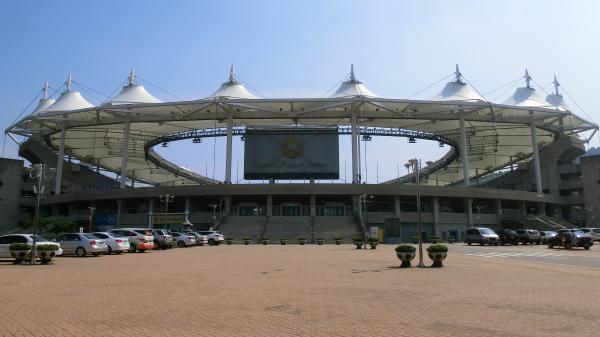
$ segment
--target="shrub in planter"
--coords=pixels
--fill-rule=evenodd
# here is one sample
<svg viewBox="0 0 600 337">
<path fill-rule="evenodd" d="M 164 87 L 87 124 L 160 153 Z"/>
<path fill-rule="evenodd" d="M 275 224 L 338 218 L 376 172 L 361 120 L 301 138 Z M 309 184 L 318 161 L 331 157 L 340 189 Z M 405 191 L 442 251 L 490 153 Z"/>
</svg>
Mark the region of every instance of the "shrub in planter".
<svg viewBox="0 0 600 337">
<path fill-rule="evenodd" d="M 448 243 L 451 244 L 455 242 L 455 240 L 454 236 L 449 236 L 448 239 Z"/>
<path fill-rule="evenodd" d="M 402 244 L 403 245 L 398 245 L 395 249 L 397 257 L 402 261 L 401 268 L 407 268 L 411 267 L 411 262 L 415 257 L 416 248 L 414 246 L 410 245 Z"/>
<path fill-rule="evenodd" d="M 19 264 L 30 257 L 31 255 L 32 244 L 22 243 L 14 243 L 9 246 L 9 250 L 11 254 L 11 255 L 15 260 L 15 264 Z"/>
<path fill-rule="evenodd" d="M 376 249 L 376 247 L 378 244 L 378 238 L 370 238 L 369 237 L 368 242 L 371 247 L 371 249 Z"/>
<path fill-rule="evenodd" d="M 318 245 L 322 245 L 323 244 L 325 240 L 321 238 L 317 238 L 316 241 L 316 242 Z"/>
<path fill-rule="evenodd" d="M 431 236 L 430 235 L 429 240 L 432 244 L 437 244 L 439 241 L 439 237 L 437 236 Z"/>
<path fill-rule="evenodd" d="M 446 258 L 448 250 L 448 247 L 444 245 L 440 244 L 435 244 L 428 247 L 427 250 L 429 258 L 433 261 L 433 263 L 431 267 L 443 267 L 442 261 Z"/>
<path fill-rule="evenodd" d="M 417 235 L 412 236 L 410 237 L 410 241 L 415 244 L 418 244 L 419 238 L 419 236 Z"/>
<path fill-rule="evenodd" d="M 252 242 L 251 238 L 247 237 L 245 238 L 243 238 L 244 245 L 249 245 L 251 242 L 252 244 Z"/>
<path fill-rule="evenodd" d="M 58 253 L 59 246 L 54 244 L 44 244 L 40 245 L 36 245 L 36 254 L 40 259 L 42 264 L 46 264 L 50 262 L 56 255 L 57 251 Z"/>
<path fill-rule="evenodd" d="M 227 237 L 229 238 L 225 238 L 225 241 L 227 245 L 231 245 L 233 243 L 234 239 L 235 238 Z"/>
<path fill-rule="evenodd" d="M 341 245 L 341 244 L 343 240 L 340 238 L 335 238 L 334 240 L 336 244 L 337 245 Z"/>
<path fill-rule="evenodd" d="M 280 238 L 280 244 L 282 245 L 286 245 L 286 244 L 288 240 L 287 238 Z"/>
<path fill-rule="evenodd" d="M 364 242 L 362 237 L 354 237 L 352 240 L 355 245 L 356 245 L 356 249 L 362 249 Z"/>
<path fill-rule="evenodd" d="M 300 245 L 305 245 L 306 243 L 306 238 L 300 238 L 299 237 L 298 242 Z"/>
<path fill-rule="evenodd" d="M 262 238 L 261 241 L 263 245 L 268 245 L 270 240 L 268 239 L 270 238 Z"/>
</svg>

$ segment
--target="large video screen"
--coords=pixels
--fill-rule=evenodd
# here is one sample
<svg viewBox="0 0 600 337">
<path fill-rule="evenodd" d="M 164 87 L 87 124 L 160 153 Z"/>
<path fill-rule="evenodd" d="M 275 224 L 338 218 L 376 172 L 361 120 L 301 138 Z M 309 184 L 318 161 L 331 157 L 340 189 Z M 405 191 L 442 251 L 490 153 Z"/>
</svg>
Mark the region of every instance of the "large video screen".
<svg viewBox="0 0 600 337">
<path fill-rule="evenodd" d="M 291 127 L 287 128 L 275 128 L 247 129 L 245 135 L 244 174 L 244 179 L 250 180 L 271 179 L 339 179 L 339 144 L 337 128 L 320 128 Z"/>
</svg>

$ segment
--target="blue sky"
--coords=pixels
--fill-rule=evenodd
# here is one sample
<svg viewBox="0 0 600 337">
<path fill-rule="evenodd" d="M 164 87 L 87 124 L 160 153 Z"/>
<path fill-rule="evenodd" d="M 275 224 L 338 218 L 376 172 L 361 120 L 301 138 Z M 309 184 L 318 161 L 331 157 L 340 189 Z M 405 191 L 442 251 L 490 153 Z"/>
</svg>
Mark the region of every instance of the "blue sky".
<svg viewBox="0 0 600 337">
<path fill-rule="evenodd" d="M 437 81 L 453 71 L 454 64 L 458 63 L 466 77 L 480 92 L 485 93 L 519 77 L 527 66 L 536 82 L 543 86 L 551 82 L 555 72 L 564 87 L 595 121 L 600 120 L 596 107 L 600 105 L 596 82 L 600 77 L 600 26 L 598 22 L 600 2 L 592 1 L 217 1 L 91 1 L 8 1 L 0 3 L 0 125 L 5 129 L 32 99 L 46 79 L 54 87 L 59 87 L 70 72 L 78 82 L 108 95 L 122 83 L 132 65 L 141 77 L 185 99 L 202 98 L 213 92 L 226 77 L 229 65 L 234 64 L 239 76 L 267 97 L 292 97 L 321 96 L 347 74 L 350 62 L 355 64 L 357 76 L 374 92 L 385 97 L 404 98 Z M 403 163 L 413 155 L 429 160 L 441 156 L 445 150 L 424 142 L 409 146 L 403 138 L 393 142 L 394 152 L 392 160 L 385 142 L 377 139 L 369 145 L 369 181 L 376 181 L 375 163 L 380 162 L 380 180 L 396 176 L 396 163 Z M 203 172 L 207 164 L 212 173 L 212 142 L 194 146 L 188 143 L 173 145 L 168 150 L 167 157 L 182 165 Z M 104 98 L 80 88 L 84 96 L 94 103 L 100 103 Z M 148 90 L 164 101 L 175 98 L 147 85 Z M 222 159 L 218 150 L 215 177 L 222 177 Z M 16 157 L 16 146 L 8 139 L 6 156 Z M 420 98 L 428 98 L 441 88 L 442 84 L 420 94 Z M 236 142 L 234 165 L 242 156 L 241 144 Z M 189 150 L 199 152 L 195 160 L 189 159 Z M 342 156 L 348 156 L 347 145 L 341 148 Z M 218 149 L 224 148 L 224 140 L 217 140 Z M 599 146 L 597 136 L 591 145 Z"/>
</svg>

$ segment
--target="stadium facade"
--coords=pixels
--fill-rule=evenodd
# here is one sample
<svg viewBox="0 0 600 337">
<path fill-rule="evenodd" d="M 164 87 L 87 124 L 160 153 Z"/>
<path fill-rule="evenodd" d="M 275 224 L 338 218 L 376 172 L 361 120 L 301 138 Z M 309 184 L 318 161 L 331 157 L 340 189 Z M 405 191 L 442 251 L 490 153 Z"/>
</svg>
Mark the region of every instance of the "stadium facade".
<svg viewBox="0 0 600 337">
<path fill-rule="evenodd" d="M 187 222 L 201 228 L 216 227 L 228 237 L 349 238 L 375 226 L 384 242 L 404 241 L 417 233 L 415 172 L 378 184 L 362 182 L 360 141 L 376 137 L 407 137 L 410 143 L 423 138 L 450 149 L 439 161 L 423 163 L 419 174 L 424 236 L 460 237 L 468 226 L 557 228 L 574 224 L 595 226 L 600 219 L 600 157 L 584 148 L 598 129 L 598 125 L 573 113 L 563 101 L 558 81 L 554 80 L 554 91 L 544 98 L 531 86 L 531 78 L 526 71 L 523 82 L 504 103 L 489 102 L 465 81 L 457 66 L 452 80 L 431 100 L 391 99 L 377 96 L 355 77 L 353 69 L 330 98 L 258 98 L 248 91 L 231 70 L 228 80 L 210 97 L 193 101 L 159 102 L 138 83 L 133 70 L 119 95 L 96 107 L 73 89 L 70 75 L 58 99 L 49 98 L 47 85 L 36 109 L 4 131 L 19 144 L 19 155 L 34 164 L 42 163 L 57 170 L 40 204 L 43 217 L 65 216 L 96 229 L 123 226 L 178 226 Z M 185 139 L 201 142 L 205 137 L 226 137 L 224 181 L 217 181 L 169 162 L 153 149 L 157 145 Z M 33 214 L 34 188 L 22 161 L 3 158 L 0 162 L 2 231 L 12 231 Z M 352 181 L 340 184 L 318 179 L 335 177 L 339 158 L 336 148 L 339 134 L 350 134 Z M 249 179 L 265 179 L 270 183 L 232 184 L 232 137 L 246 137 L 245 176 Z M 277 183 L 288 176 L 298 183 Z"/>
</svg>

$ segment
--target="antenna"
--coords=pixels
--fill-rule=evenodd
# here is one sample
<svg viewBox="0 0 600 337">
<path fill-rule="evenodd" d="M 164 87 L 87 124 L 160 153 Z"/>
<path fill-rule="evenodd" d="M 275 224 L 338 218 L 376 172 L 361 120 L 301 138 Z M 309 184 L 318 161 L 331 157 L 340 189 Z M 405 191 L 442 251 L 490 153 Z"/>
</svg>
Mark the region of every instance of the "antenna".
<svg viewBox="0 0 600 337">
<path fill-rule="evenodd" d="M 128 86 L 134 86 L 136 82 L 136 78 L 135 71 L 133 67 L 132 66 L 128 77 Z"/>
<path fill-rule="evenodd" d="M 558 96 L 559 94 L 560 96 L 559 89 L 560 84 L 557 80 L 556 74 L 554 74 L 554 79 L 553 81 L 555 92 L 554 94 Z"/>
<path fill-rule="evenodd" d="M 66 82 L 66 92 L 71 92 L 72 86 L 72 75 L 70 74 L 69 73 L 68 78 Z"/>
<path fill-rule="evenodd" d="M 459 65 L 457 64 L 456 63 L 455 72 L 455 82 L 460 83 L 462 83 L 462 79 L 461 81 L 462 75 L 459 69 Z"/>
<path fill-rule="evenodd" d="M 230 67 L 229 80 L 229 82 L 234 83 L 235 81 L 234 67 L 232 64 Z"/>
<path fill-rule="evenodd" d="M 530 76 L 527 69 L 525 69 L 525 75 L 524 77 L 526 82 L 526 86 L 527 88 L 531 88 L 531 84 L 530 83 L 532 78 Z"/>
<path fill-rule="evenodd" d="M 43 98 L 44 100 L 48 99 L 49 85 L 47 80 L 44 85 L 42 90 L 43 94 Z"/>
<path fill-rule="evenodd" d="M 354 68 L 353 64 L 351 64 L 350 75 L 350 81 L 352 82 L 356 82 L 356 78 L 354 72 Z"/>
</svg>

